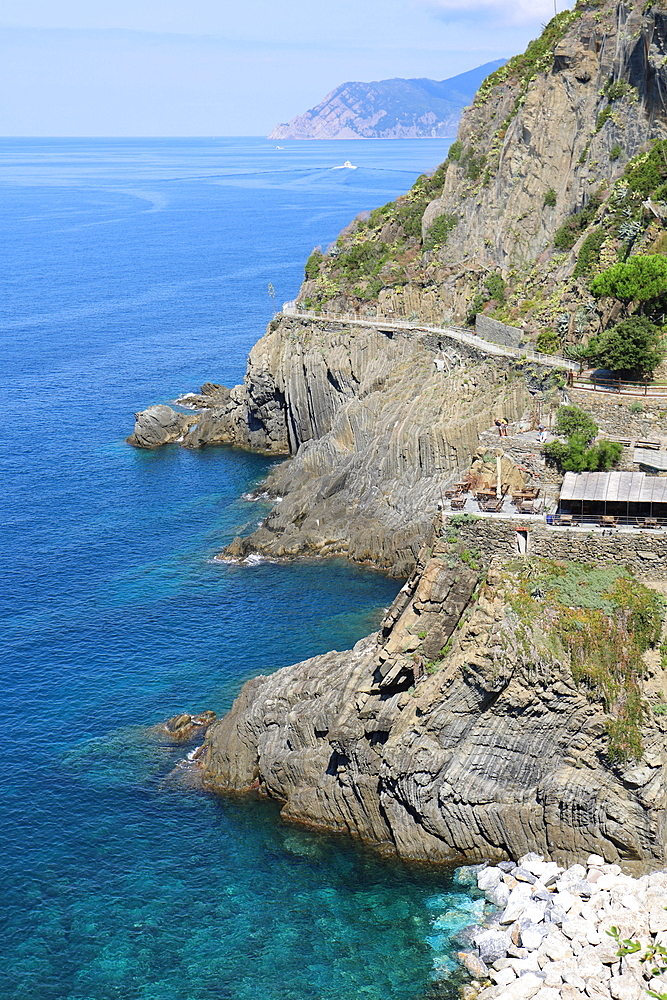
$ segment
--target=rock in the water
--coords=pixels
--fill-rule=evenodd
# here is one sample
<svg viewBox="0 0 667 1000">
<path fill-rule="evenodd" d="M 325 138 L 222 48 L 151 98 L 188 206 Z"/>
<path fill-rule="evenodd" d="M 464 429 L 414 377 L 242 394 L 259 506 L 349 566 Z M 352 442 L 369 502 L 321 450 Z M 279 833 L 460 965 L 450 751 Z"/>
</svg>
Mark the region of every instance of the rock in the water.
<svg viewBox="0 0 667 1000">
<path fill-rule="evenodd" d="M 177 742 L 189 741 L 195 737 L 203 736 L 208 728 L 216 719 L 216 713 L 208 710 L 194 715 L 182 713 L 168 720 L 164 725 L 164 730 L 170 740 Z"/>
<path fill-rule="evenodd" d="M 139 448 L 150 449 L 156 448 L 162 445 L 179 441 L 187 432 L 189 428 L 196 420 L 195 416 L 182 414 L 163 404 L 157 404 L 135 414 L 135 425 L 133 433 L 127 438 L 127 443 Z"/>
</svg>

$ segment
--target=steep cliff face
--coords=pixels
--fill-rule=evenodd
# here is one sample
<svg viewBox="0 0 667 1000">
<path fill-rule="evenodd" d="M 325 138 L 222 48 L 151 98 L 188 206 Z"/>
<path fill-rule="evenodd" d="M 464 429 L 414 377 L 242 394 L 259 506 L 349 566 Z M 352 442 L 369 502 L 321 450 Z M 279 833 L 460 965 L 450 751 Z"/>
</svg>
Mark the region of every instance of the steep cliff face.
<svg viewBox="0 0 667 1000">
<path fill-rule="evenodd" d="M 341 324 L 323 324 L 283 317 L 252 350 L 245 385 L 234 389 L 224 406 L 209 408 L 183 444 L 231 443 L 296 457 L 275 469 L 261 489 L 280 499 L 262 526 L 249 537 L 236 540 L 226 554 L 237 559 L 255 551 L 271 556 L 342 555 L 405 576 L 411 571 L 442 495 L 443 484 L 468 464 L 479 445 L 478 432 L 488 428 L 499 413 L 511 420 L 518 419 L 530 397 L 519 368 L 510 361 L 486 358 L 482 352 L 429 335 L 382 332 L 380 327 L 351 328 Z"/>
<path fill-rule="evenodd" d="M 443 262 L 454 261 L 476 245 L 478 261 L 508 269 L 531 263 L 552 246 L 554 234 L 565 218 L 588 203 L 594 192 L 620 175 L 628 158 L 634 156 L 647 141 L 664 136 L 666 118 L 667 70 L 663 64 L 667 46 L 667 15 L 644 3 L 581 5 L 552 21 L 553 42 L 543 45 L 544 53 L 515 58 L 486 81 L 463 120 L 458 137 L 461 147 L 459 159 L 450 161 L 441 197 L 429 205 L 422 220 L 425 232 L 442 213 L 455 212 L 460 218 L 440 255 Z M 555 205 L 545 205 L 545 196 L 553 190 Z M 618 144 L 623 152 L 614 160 L 609 153 Z M 475 177 L 474 158 L 480 164 L 480 175 Z"/>
<path fill-rule="evenodd" d="M 650 190 L 640 184 L 628 192 L 625 179 L 634 159 L 666 135 L 667 119 L 667 11 L 639 0 L 626 4 L 582 2 L 552 20 L 539 40 L 486 79 L 464 117 L 447 161 L 430 177 L 421 178 L 409 193 L 359 221 L 323 259 L 313 258 L 299 300 L 304 306 L 335 310 L 355 308 L 368 315 L 403 316 L 417 314 L 424 322 L 463 322 L 482 309 L 524 328 L 527 337 L 542 337 L 539 349 L 559 350 L 563 341 L 576 341 L 600 328 L 609 318 L 591 297 L 587 284 L 596 271 L 630 254 L 665 250 L 665 211 L 644 203 Z M 560 231 L 569 225 L 572 239 Z"/>
<path fill-rule="evenodd" d="M 350 834 L 408 858 L 440 860 L 516 857 L 535 849 L 563 862 L 593 851 L 634 871 L 665 864 L 665 786 L 667 751 L 664 717 L 644 705 L 643 746 L 629 762 L 622 752 L 630 730 L 619 734 L 601 702 L 573 674 L 574 660 L 542 617 L 531 625 L 516 607 L 517 579 L 495 567 L 479 590 L 475 571 L 456 557 L 456 543 L 443 537 L 422 553 L 422 562 L 389 611 L 380 634 L 363 640 L 350 652 L 327 654 L 248 682 L 228 715 L 209 730 L 202 760 L 205 785 L 219 792 L 256 790 L 283 802 L 283 818 Z M 664 688 L 662 672 L 653 666 L 653 688 Z"/>
</svg>

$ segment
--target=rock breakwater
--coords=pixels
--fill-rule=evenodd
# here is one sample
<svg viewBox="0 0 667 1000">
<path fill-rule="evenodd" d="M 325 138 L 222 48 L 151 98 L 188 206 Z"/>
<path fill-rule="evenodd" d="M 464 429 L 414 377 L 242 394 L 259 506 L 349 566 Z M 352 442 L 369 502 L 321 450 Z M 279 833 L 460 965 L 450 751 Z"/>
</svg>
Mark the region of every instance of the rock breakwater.
<svg viewBox="0 0 667 1000">
<path fill-rule="evenodd" d="M 489 902 L 498 907 L 486 925 L 468 927 L 463 933 L 473 947 L 458 957 L 476 979 L 464 992 L 469 1000 L 614 1000 L 640 1000 L 643 996 L 667 993 L 667 965 L 663 950 L 667 945 L 667 871 L 657 871 L 635 879 L 623 873 L 618 865 L 605 863 L 601 855 L 590 855 L 585 865 L 577 863 L 565 870 L 537 853 L 528 853 L 515 864 L 507 862 L 478 871 L 477 883 Z"/>
</svg>

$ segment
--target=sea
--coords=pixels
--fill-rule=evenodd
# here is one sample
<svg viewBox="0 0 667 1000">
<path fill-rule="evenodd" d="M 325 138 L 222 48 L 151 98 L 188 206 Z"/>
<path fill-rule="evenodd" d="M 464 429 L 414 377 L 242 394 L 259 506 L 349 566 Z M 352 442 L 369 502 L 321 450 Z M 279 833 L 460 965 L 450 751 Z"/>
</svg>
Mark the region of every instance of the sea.
<svg viewBox="0 0 667 1000">
<path fill-rule="evenodd" d="M 190 747 L 165 748 L 154 727 L 183 710 L 226 712 L 246 679 L 330 649 L 344 649 L 375 628 L 401 583 L 337 560 L 227 565 L 213 558 L 234 535 L 251 532 L 267 508 L 243 497 L 265 477 L 272 460 L 231 448 L 136 450 L 126 444 L 136 411 L 196 389 L 206 380 L 232 385 L 242 381 L 248 352 L 283 301 L 295 297 L 312 247 L 326 247 L 357 213 L 387 202 L 446 157 L 448 140 L 284 143 L 237 137 L 193 139 L 0 139 L 2 422 L 3 571 L 0 577 L 3 644 L 0 719 L 6 742 L 0 794 L 0 859 L 3 929 L 0 938 L 0 997 L 25 1000 L 412 1000 L 452 993 L 456 980 L 452 933 L 479 918 L 483 904 L 468 884 L 468 873 L 396 861 L 340 836 L 318 834 L 283 823 L 275 802 L 207 795 L 182 778 Z"/>
</svg>

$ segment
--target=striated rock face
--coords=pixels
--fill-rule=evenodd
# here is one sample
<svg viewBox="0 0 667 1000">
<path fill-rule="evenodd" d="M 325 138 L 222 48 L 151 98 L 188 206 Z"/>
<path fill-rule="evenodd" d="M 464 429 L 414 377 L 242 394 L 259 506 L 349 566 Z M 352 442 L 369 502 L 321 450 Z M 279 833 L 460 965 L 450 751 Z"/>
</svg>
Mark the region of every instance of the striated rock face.
<svg viewBox="0 0 667 1000">
<path fill-rule="evenodd" d="M 163 404 L 157 404 L 135 414 L 135 425 L 133 433 L 127 438 L 127 443 L 139 448 L 150 449 L 166 444 L 178 441 L 187 433 L 188 429 L 196 418 L 190 415 L 184 415 Z"/>
<path fill-rule="evenodd" d="M 247 682 L 229 714 L 210 728 L 202 757 L 204 784 L 220 792 L 256 790 L 282 801 L 286 819 L 347 833 L 409 858 L 440 861 L 515 857 L 536 848 L 562 863 L 593 849 L 610 862 L 622 861 L 631 871 L 653 868 L 665 861 L 665 773 L 667 745 L 662 715 L 645 714 L 643 756 L 639 764 L 611 765 L 606 757 L 608 720 L 600 704 L 589 701 L 575 683 L 567 656 L 542 629 L 527 629 L 510 605 L 512 585 L 492 566 L 486 585 L 470 600 L 478 575 L 452 558 L 451 542 L 442 537 L 422 552 L 419 568 L 402 589 L 387 616 L 380 634 L 363 639 L 352 651 L 329 653 Z"/>
<path fill-rule="evenodd" d="M 582 343 L 618 319 L 620 305 L 609 300 L 595 301 L 589 290 L 590 278 L 628 254 L 663 253 L 667 244 L 667 219 L 662 207 L 665 172 L 659 162 L 653 169 L 653 181 L 632 179 L 634 170 L 642 171 L 644 153 L 667 135 L 667 14 L 660 4 L 595 0 L 556 15 L 523 55 L 515 56 L 483 82 L 472 104 L 462 115 L 457 141 L 450 147 L 447 160 L 430 176 L 422 176 L 405 195 L 357 220 L 323 256 L 311 255 L 307 278 L 297 300 L 304 308 L 398 318 L 415 315 L 431 324 L 472 322 L 481 311 L 521 331 L 522 339 L 552 353 Z"/>
<path fill-rule="evenodd" d="M 555 230 L 569 214 L 584 206 L 595 190 L 622 173 L 625 163 L 650 139 L 665 136 L 667 83 L 667 15 L 655 6 L 634 2 L 626 4 L 578 5 L 575 10 L 559 16 L 568 29 L 545 59 L 544 72 L 538 72 L 526 88 L 529 60 L 523 56 L 526 68 L 513 71 L 511 61 L 483 86 L 461 124 L 458 137 L 464 150 L 473 146 L 476 157 L 486 157 L 480 177 L 473 178 L 467 160 L 449 163 L 441 197 L 430 204 L 422 220 L 425 232 L 439 215 L 453 211 L 460 220 L 440 254 L 442 261 L 457 261 L 474 246 L 478 259 L 507 269 L 534 260 L 550 246 Z M 623 81 L 620 96 L 610 102 L 604 90 L 615 81 Z M 555 206 L 544 205 L 545 194 L 551 189 L 555 192 Z M 617 143 L 624 153 L 613 160 L 609 153 Z M 601 112 L 605 111 L 604 125 L 598 129 Z"/>
<path fill-rule="evenodd" d="M 185 444 L 221 441 L 256 447 L 269 452 L 289 450 L 295 457 L 272 472 L 262 489 L 281 498 L 259 530 L 234 544 L 227 554 L 237 559 L 253 551 L 276 556 L 339 554 L 384 568 L 401 577 L 410 572 L 442 495 L 443 484 L 459 469 L 467 466 L 478 446 L 478 432 L 490 426 L 501 409 L 510 421 L 519 417 L 529 399 L 525 381 L 510 362 L 498 364 L 462 344 L 459 350 L 432 337 L 384 333 L 379 329 L 326 325 L 283 317 L 276 328 L 252 349 L 245 386 L 232 389 L 230 406 L 225 411 L 209 410 L 187 437 Z"/>
</svg>

